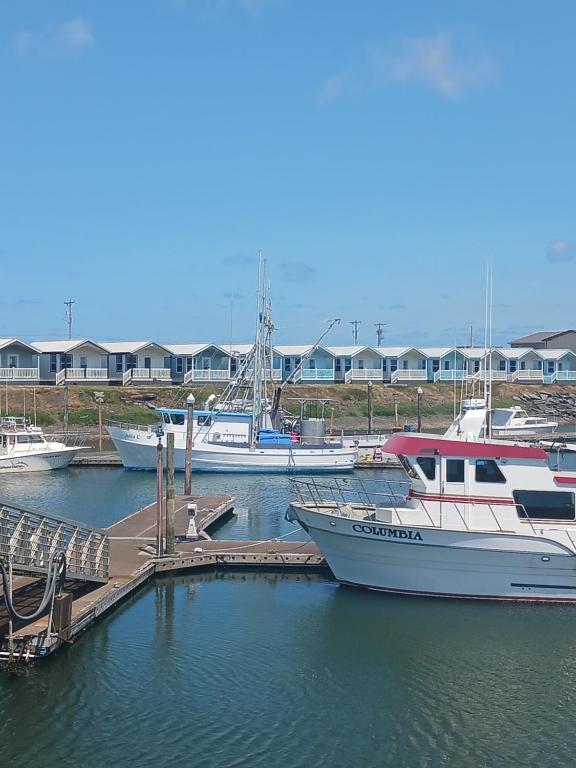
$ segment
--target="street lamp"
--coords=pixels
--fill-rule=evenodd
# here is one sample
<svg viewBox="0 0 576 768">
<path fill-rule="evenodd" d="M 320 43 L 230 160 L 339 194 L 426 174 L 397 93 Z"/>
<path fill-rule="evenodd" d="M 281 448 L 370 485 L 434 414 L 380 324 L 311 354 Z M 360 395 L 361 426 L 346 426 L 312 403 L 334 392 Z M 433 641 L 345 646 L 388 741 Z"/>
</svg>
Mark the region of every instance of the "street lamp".
<svg viewBox="0 0 576 768">
<path fill-rule="evenodd" d="M 193 414 L 195 399 L 194 395 L 190 393 L 187 398 L 187 421 L 186 436 L 185 461 L 184 494 L 189 496 L 191 493 L 192 467 L 193 430 Z"/>
<path fill-rule="evenodd" d="M 98 436 L 99 448 L 99 452 L 102 452 L 102 406 L 104 402 L 105 398 L 104 392 L 99 391 L 94 393 L 94 397 L 98 407 L 98 417 L 99 429 Z"/>
<path fill-rule="evenodd" d="M 423 389 L 419 386 L 417 389 L 417 432 L 421 434 L 422 428 L 422 401 Z"/>
</svg>

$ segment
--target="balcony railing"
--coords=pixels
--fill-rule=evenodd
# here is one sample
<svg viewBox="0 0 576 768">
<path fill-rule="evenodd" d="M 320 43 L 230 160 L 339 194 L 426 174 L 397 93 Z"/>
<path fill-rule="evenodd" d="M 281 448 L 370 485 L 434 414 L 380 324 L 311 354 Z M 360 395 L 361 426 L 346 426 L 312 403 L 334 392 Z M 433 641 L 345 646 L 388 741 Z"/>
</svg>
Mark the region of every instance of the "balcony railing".
<svg viewBox="0 0 576 768">
<path fill-rule="evenodd" d="M 576 371 L 568 370 L 560 370 L 554 374 L 556 381 L 576 381 Z"/>
<path fill-rule="evenodd" d="M 379 382 L 383 380 L 382 368 L 351 368 L 345 375 L 345 382 L 347 383 L 359 381 L 375 381 Z"/>
<path fill-rule="evenodd" d="M 505 371 L 498 370 L 486 371 L 481 370 L 474 373 L 468 372 L 467 377 L 468 380 L 476 380 L 483 381 L 484 377 L 489 378 L 493 381 L 507 381 L 508 375 Z"/>
<path fill-rule="evenodd" d="M 184 383 L 186 384 L 197 381 L 227 381 L 231 378 L 228 369 L 193 369 L 187 371 L 184 377 Z"/>
<path fill-rule="evenodd" d="M 64 384 L 65 382 L 92 381 L 107 381 L 109 377 L 107 368 L 82 368 L 65 368 L 56 373 L 56 385 Z"/>
<path fill-rule="evenodd" d="M 123 385 L 126 385 L 136 381 L 152 381 L 156 380 L 161 381 L 171 381 L 171 372 L 170 368 L 131 368 L 123 373 Z"/>
<path fill-rule="evenodd" d="M 332 368 L 314 368 L 316 369 L 303 368 L 301 372 L 300 380 L 305 382 L 310 381 L 334 381 L 334 372 Z"/>
<path fill-rule="evenodd" d="M 467 373 L 465 370 L 456 369 L 444 370 L 439 370 L 434 373 L 434 382 L 447 381 L 451 382 L 458 381 L 464 381 L 466 377 Z"/>
<path fill-rule="evenodd" d="M 427 373 L 426 369 L 397 369 L 391 373 L 390 380 L 392 384 L 407 381 L 427 381 Z"/>
<path fill-rule="evenodd" d="M 534 370 L 530 369 L 531 370 L 517 370 L 513 372 L 508 375 L 508 382 L 527 381 L 542 382 L 544 376 L 543 371 L 538 369 Z"/>
<path fill-rule="evenodd" d="M 14 367 L 9 367 L 7 368 L 0 368 L 0 381 L 38 381 L 40 377 L 39 370 L 37 367 L 24 368 Z"/>
</svg>

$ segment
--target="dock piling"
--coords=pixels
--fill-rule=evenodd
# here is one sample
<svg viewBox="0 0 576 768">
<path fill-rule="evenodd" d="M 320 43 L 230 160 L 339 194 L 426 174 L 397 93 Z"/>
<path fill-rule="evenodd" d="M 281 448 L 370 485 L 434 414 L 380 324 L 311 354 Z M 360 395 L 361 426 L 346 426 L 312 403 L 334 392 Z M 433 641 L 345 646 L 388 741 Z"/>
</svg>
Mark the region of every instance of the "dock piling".
<svg viewBox="0 0 576 768">
<path fill-rule="evenodd" d="M 184 492 L 185 495 L 191 495 L 192 463 L 193 431 L 193 414 L 195 399 L 194 395 L 192 393 L 187 396 L 187 427 L 186 434 L 185 457 L 185 469 Z"/>
<path fill-rule="evenodd" d="M 162 519 L 163 497 L 163 461 L 162 430 L 158 430 L 157 457 L 157 488 L 156 511 L 156 548 L 157 556 L 161 557 L 163 553 L 163 530 Z"/>
<path fill-rule="evenodd" d="M 174 497 L 174 474 L 175 470 L 174 457 L 174 451 L 175 437 L 173 432 L 167 433 L 167 463 L 166 494 L 166 514 L 165 527 L 166 531 L 165 538 L 165 554 L 174 554 L 174 516 L 175 512 Z"/>
</svg>

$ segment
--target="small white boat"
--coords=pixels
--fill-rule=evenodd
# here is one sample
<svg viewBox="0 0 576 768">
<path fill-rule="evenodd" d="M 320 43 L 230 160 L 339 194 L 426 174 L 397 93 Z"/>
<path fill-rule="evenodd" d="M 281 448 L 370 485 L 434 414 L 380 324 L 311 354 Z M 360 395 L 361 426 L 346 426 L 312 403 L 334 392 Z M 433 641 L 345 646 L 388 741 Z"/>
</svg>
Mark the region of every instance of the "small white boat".
<svg viewBox="0 0 576 768">
<path fill-rule="evenodd" d="M 492 420 L 491 427 L 493 437 L 501 437 L 542 434 L 550 434 L 554 432 L 558 426 L 557 422 L 548 420 L 547 418 L 530 416 L 526 411 L 519 407 L 515 406 L 510 408 L 494 408 L 492 411 Z"/>
<path fill-rule="evenodd" d="M 76 454 L 82 449 L 78 447 L 71 448 L 60 442 L 47 441 L 39 427 L 29 426 L 24 418 L 18 417 L 5 416 L 0 418 L 0 474 L 44 471 L 62 468 L 68 466 Z"/>
<path fill-rule="evenodd" d="M 344 481 L 333 478 L 292 481 L 299 499 L 291 504 L 286 517 L 299 523 L 321 549 L 336 578 L 343 583 L 396 593 L 463 598 L 576 602 L 576 473 L 559 471 L 551 467 L 549 455 L 540 447 L 508 441 L 445 436 L 401 433 L 393 435 L 383 449 L 397 456 L 410 478 L 407 488 L 399 490 L 385 481 Z"/>
</svg>

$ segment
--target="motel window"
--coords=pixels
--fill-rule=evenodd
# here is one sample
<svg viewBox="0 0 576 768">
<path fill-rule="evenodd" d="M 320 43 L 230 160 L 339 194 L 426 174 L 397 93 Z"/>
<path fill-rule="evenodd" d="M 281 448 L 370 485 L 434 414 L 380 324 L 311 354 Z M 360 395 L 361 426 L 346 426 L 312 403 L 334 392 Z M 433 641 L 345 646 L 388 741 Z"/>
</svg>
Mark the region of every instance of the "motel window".
<svg viewBox="0 0 576 768">
<path fill-rule="evenodd" d="M 84 368 L 85 370 L 88 366 L 87 356 L 80 356 L 80 368 Z"/>
<path fill-rule="evenodd" d="M 554 373 L 554 362 L 552 361 L 547 361 L 547 373 L 550 374 Z"/>
<path fill-rule="evenodd" d="M 445 360 L 444 363 L 444 368 L 445 370 L 449 370 L 450 368 L 450 362 L 449 360 Z"/>
<path fill-rule="evenodd" d="M 18 367 L 18 355 L 8 355 L 8 367 L 10 368 L 14 368 Z"/>
<path fill-rule="evenodd" d="M 432 362 L 432 372 L 435 373 L 439 371 L 440 365 L 440 360 L 438 359 L 433 359 Z"/>
<path fill-rule="evenodd" d="M 494 460 L 478 459 L 480 460 L 476 460 L 475 477 L 476 482 L 499 483 L 505 483 L 506 479 L 497 464 Z"/>
<path fill-rule="evenodd" d="M 289 358 L 285 358 L 285 369 L 286 373 L 289 373 L 291 370 L 291 358 L 287 357 Z"/>
<path fill-rule="evenodd" d="M 62 354 L 61 357 L 61 365 L 63 369 L 68 369 L 72 367 L 72 355 L 68 354 Z"/>
<path fill-rule="evenodd" d="M 499 363 L 499 370 L 502 371 L 506 371 L 506 361 L 504 360 L 500 360 Z"/>
<path fill-rule="evenodd" d="M 230 373 L 233 377 L 236 373 L 237 371 L 237 362 L 238 362 L 236 358 L 232 357 L 230 360 Z"/>
<path fill-rule="evenodd" d="M 309 369 L 311 370 L 315 370 L 316 368 L 316 359 L 315 361 L 312 357 L 309 361 Z"/>
<path fill-rule="evenodd" d="M 511 360 L 510 363 L 510 368 L 509 366 L 510 373 L 514 373 L 517 369 L 517 361 L 515 360 Z"/>
<path fill-rule="evenodd" d="M 364 361 L 363 359 L 359 359 L 358 362 L 358 369 L 363 370 L 364 368 Z"/>
<path fill-rule="evenodd" d="M 127 369 L 137 368 L 138 366 L 138 359 L 136 355 L 135 355 L 129 354 L 131 355 L 127 355 Z"/>
<path fill-rule="evenodd" d="M 335 372 L 337 373 L 341 373 L 341 360 L 340 358 L 336 358 L 335 361 Z"/>
<path fill-rule="evenodd" d="M 446 459 L 446 481 L 453 483 L 464 483 L 464 460 L 460 459 Z"/>
<path fill-rule="evenodd" d="M 296 357 L 294 363 L 295 361 L 295 367 L 297 368 L 301 363 L 301 359 L 300 357 Z"/>
<path fill-rule="evenodd" d="M 474 373 L 478 373 L 480 370 L 480 360 L 475 360 L 474 363 Z"/>
<path fill-rule="evenodd" d="M 387 369 L 387 361 L 388 360 L 384 359 L 382 361 L 382 369 L 385 373 Z"/>
<path fill-rule="evenodd" d="M 192 356 L 188 356 L 187 358 L 186 356 L 186 372 L 190 372 L 192 370 L 194 365 L 194 361 Z"/>
<path fill-rule="evenodd" d="M 170 368 L 171 366 L 171 359 L 169 356 L 165 356 L 164 359 L 164 368 Z"/>
<path fill-rule="evenodd" d="M 117 354 L 116 356 L 115 354 L 115 367 L 116 373 L 122 373 L 123 371 L 123 357 L 121 354 Z"/>
<path fill-rule="evenodd" d="M 548 491 L 513 491 L 518 517 L 523 518 L 549 520 L 575 520 L 574 494 L 570 492 Z"/>
<path fill-rule="evenodd" d="M 390 371 L 393 372 L 397 370 L 398 366 L 398 360 L 396 359 L 391 359 L 390 364 Z"/>
<path fill-rule="evenodd" d="M 345 358 L 344 364 L 344 368 L 345 372 L 348 372 L 350 370 L 351 370 L 352 363 L 351 358 Z"/>
<path fill-rule="evenodd" d="M 184 362 L 182 357 L 177 357 L 176 360 L 176 372 L 180 374 L 183 373 L 183 362 Z"/>
<path fill-rule="evenodd" d="M 540 360 L 539 359 L 536 363 L 536 370 L 542 370 L 542 361 Z"/>
<path fill-rule="evenodd" d="M 407 370 L 408 368 L 408 359 L 407 361 L 406 359 L 402 361 L 402 366 L 404 370 Z"/>
<path fill-rule="evenodd" d="M 144 368 L 148 370 L 152 369 L 151 368 L 151 357 L 145 356 L 144 359 Z"/>
<path fill-rule="evenodd" d="M 431 480 L 435 480 L 436 468 L 436 459 L 432 457 L 418 457 L 417 462 L 427 479 Z"/>
<path fill-rule="evenodd" d="M 525 361 L 521 361 L 520 364 L 520 370 L 522 370 L 522 371 L 526 369 L 526 363 Z"/>
</svg>

